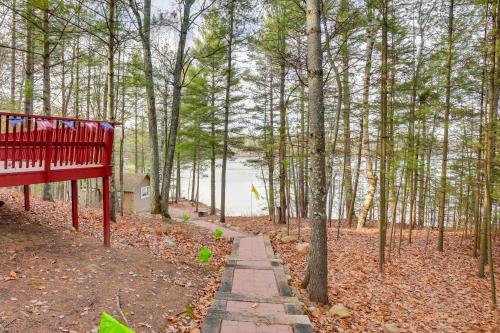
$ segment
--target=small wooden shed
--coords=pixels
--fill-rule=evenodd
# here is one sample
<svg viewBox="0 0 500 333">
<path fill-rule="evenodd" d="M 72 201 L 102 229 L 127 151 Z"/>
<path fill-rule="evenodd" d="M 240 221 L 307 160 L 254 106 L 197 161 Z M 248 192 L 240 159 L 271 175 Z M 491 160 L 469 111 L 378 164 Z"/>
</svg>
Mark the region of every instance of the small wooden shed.
<svg viewBox="0 0 500 333">
<path fill-rule="evenodd" d="M 131 173 L 125 173 L 123 176 L 123 193 L 124 191 L 123 203 L 124 211 L 130 212 L 141 213 L 149 212 L 151 205 L 151 197 L 150 178 L 148 175 Z M 116 175 L 116 191 L 121 194 L 119 175 Z"/>
</svg>

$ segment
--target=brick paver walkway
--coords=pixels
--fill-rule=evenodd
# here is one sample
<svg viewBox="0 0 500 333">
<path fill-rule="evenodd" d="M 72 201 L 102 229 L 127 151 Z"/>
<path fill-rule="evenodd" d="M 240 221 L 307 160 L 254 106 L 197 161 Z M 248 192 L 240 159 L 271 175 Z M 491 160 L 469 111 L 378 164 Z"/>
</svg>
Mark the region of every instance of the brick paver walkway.
<svg viewBox="0 0 500 333">
<path fill-rule="evenodd" d="M 265 236 L 240 237 L 234 240 L 232 255 L 229 259 L 221 282 L 221 286 L 209 311 L 203 322 L 202 333 L 312 333 L 313 329 L 307 316 L 303 314 L 302 306 L 298 299 L 292 295 L 282 264 L 274 255 L 269 239 Z"/>
</svg>

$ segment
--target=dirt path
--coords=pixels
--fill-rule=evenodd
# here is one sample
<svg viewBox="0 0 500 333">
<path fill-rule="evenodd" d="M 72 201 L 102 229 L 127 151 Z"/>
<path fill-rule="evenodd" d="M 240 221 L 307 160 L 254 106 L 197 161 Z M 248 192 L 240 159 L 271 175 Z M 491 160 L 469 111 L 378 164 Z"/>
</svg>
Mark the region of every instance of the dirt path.
<svg viewBox="0 0 500 333">
<path fill-rule="evenodd" d="M 237 238 L 246 236 L 247 234 L 230 228 L 220 223 L 213 222 L 213 218 L 199 218 L 198 213 L 194 211 L 194 207 L 191 206 L 187 201 L 183 201 L 182 203 L 169 205 L 169 211 L 172 218 L 178 221 L 183 221 L 185 214 L 189 215 L 189 220 L 187 223 L 206 229 L 213 233 L 216 229 L 220 229 L 223 233 L 223 238 L 230 239 Z"/>
<path fill-rule="evenodd" d="M 59 331 L 88 332 L 96 328 L 102 311 L 107 311 L 118 319 L 124 321 L 120 313 L 120 307 L 134 327 L 142 331 L 160 330 L 167 326 L 166 317 L 183 311 L 190 302 L 195 286 L 186 282 L 192 280 L 192 274 L 176 267 L 140 249 L 114 247 L 107 249 L 96 239 L 69 231 L 61 232 L 42 225 L 22 224 L 23 215 L 9 209 L 5 205 L 0 212 L 0 292 L 0 324 L 6 332 L 54 332 Z M 184 282 L 177 281 L 181 273 Z"/>
<path fill-rule="evenodd" d="M 194 220 L 189 222 L 197 226 L 204 228 L 213 232 L 217 229 L 220 229 L 223 233 L 223 237 L 227 239 L 237 238 L 247 236 L 244 233 L 230 229 L 219 224 L 201 220 Z"/>
<path fill-rule="evenodd" d="M 307 316 L 303 315 L 302 305 L 297 298 L 293 296 L 287 281 L 283 266 L 274 254 L 268 237 L 259 236 L 235 238 L 232 255 L 228 260 L 219 291 L 208 313 L 203 322 L 202 333 L 312 333 L 313 329 Z"/>
<path fill-rule="evenodd" d="M 118 222 L 112 225 L 112 247 L 106 248 L 102 247 L 101 210 L 80 208 L 80 232 L 75 232 L 71 227 L 71 205 L 62 202 L 48 203 L 33 197 L 31 212 L 25 212 L 22 207 L 22 197 L 18 192 L 0 189 L 0 200 L 7 202 L 0 210 L 0 332 L 97 332 L 101 312 L 106 311 L 124 323 L 120 307 L 135 332 L 189 332 L 201 327 L 201 317 L 206 311 L 218 286 L 225 263 L 230 251 L 230 243 L 222 239 L 215 239 L 211 233 L 192 224 L 188 225 L 155 217 L 128 215 L 118 218 Z M 208 264 L 198 264 L 198 252 L 203 245 L 212 249 L 213 257 Z"/>
</svg>

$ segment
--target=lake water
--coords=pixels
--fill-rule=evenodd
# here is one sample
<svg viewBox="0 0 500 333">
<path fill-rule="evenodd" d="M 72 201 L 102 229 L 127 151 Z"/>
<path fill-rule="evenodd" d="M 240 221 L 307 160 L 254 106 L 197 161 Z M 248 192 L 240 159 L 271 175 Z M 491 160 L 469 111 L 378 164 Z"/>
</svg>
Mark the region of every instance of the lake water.
<svg viewBox="0 0 500 333">
<path fill-rule="evenodd" d="M 267 204 L 265 187 L 261 175 L 260 165 L 252 164 L 247 162 L 248 158 L 237 158 L 228 160 L 226 174 L 226 215 L 233 216 L 267 215 Z M 202 174 L 200 178 L 200 187 L 199 200 L 208 205 L 210 204 L 210 171 L 209 160 L 204 164 Z M 192 177 L 192 168 L 185 168 L 181 170 L 181 195 L 186 198 L 190 198 Z M 221 169 L 222 161 L 217 159 L 216 166 L 216 207 L 220 209 Z M 252 184 L 255 186 L 261 197 L 258 201 L 255 196 L 251 191 Z"/>
<path fill-rule="evenodd" d="M 261 171 L 260 166 L 254 163 L 249 163 L 247 158 L 240 157 L 228 161 L 227 169 L 226 196 L 226 215 L 233 216 L 268 215 L 266 193 Z M 200 202 L 210 205 L 210 174 L 209 161 L 206 161 L 203 166 L 202 176 L 200 178 Z M 181 171 L 181 196 L 187 198 L 191 198 L 192 167 L 185 166 Z M 338 214 L 341 179 L 340 175 L 342 171 L 341 167 L 337 166 L 334 170 L 335 178 L 335 192 L 332 209 L 332 217 L 337 218 Z M 220 210 L 221 164 L 221 159 L 216 162 L 216 207 Z M 362 174 L 358 185 L 359 194 L 357 198 L 355 208 L 357 212 L 360 209 L 366 188 L 365 176 Z M 259 201 L 251 191 L 252 183 L 255 186 L 261 197 Z M 275 189 L 277 192 L 279 184 L 275 178 Z M 279 172 L 276 168 L 275 172 L 276 178 Z M 274 199 L 279 200 L 279 192 Z M 267 166 L 265 172 L 267 178 Z"/>
</svg>

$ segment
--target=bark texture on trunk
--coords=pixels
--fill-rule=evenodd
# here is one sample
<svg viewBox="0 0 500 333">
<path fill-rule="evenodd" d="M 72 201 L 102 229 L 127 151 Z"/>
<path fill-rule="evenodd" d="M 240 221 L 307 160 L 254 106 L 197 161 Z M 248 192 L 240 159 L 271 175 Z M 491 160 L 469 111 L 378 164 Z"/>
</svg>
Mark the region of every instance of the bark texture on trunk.
<svg viewBox="0 0 500 333">
<path fill-rule="evenodd" d="M 33 26 L 29 19 L 25 19 L 26 33 L 26 59 L 24 85 L 24 114 L 33 114 L 33 87 L 34 65 L 34 56 L 33 33 Z M 33 9 L 31 3 L 31 1 L 27 1 L 25 7 L 26 18 L 30 18 L 33 14 Z"/>
<path fill-rule="evenodd" d="M 500 7 L 500 1 L 497 0 L 493 2 L 492 14 L 493 30 L 492 28 L 491 66 L 489 79 L 490 83 L 489 107 L 488 116 L 486 127 L 486 139 L 484 169 L 485 178 L 484 185 L 484 195 L 483 206 L 484 214 L 483 219 L 487 220 L 487 242 L 488 262 L 489 266 L 491 295 L 492 303 L 496 306 L 497 302 L 496 297 L 496 289 L 494 269 L 493 244 L 492 233 L 493 223 L 492 208 L 494 188 L 491 184 L 494 178 L 495 142 L 495 127 L 498 108 L 500 89 L 500 72 L 498 68 L 500 59 L 500 49 L 499 45 L 500 33 L 500 19 L 499 15 Z"/>
<path fill-rule="evenodd" d="M 310 120 L 310 154 L 311 158 L 310 185 L 311 196 L 310 201 L 311 235 L 311 248 L 308 265 L 308 290 L 311 301 L 327 304 L 328 300 L 327 285 L 328 281 L 326 217 L 326 200 L 325 149 L 324 106 L 323 83 L 323 63 L 321 45 L 320 10 L 321 5 L 319 0 L 307 0 L 307 31 L 308 51 L 307 55 L 308 63 L 309 106 Z"/>
<path fill-rule="evenodd" d="M 154 87 L 153 69 L 152 60 L 150 35 L 151 25 L 151 0 L 144 0 L 143 17 L 142 19 L 135 4 L 131 0 L 130 5 L 135 15 L 138 24 L 139 34 L 141 38 L 144 60 L 143 69 L 145 77 L 146 97 L 148 109 L 148 131 L 151 148 L 151 168 L 150 173 L 152 198 L 151 203 L 151 213 L 156 214 L 161 212 L 160 177 L 160 160 L 158 138 L 158 131 L 156 111 L 156 99 Z M 168 203 L 168 191 L 161 193 L 166 196 L 166 200 Z M 170 158 L 170 166 L 172 166 L 173 160 L 173 152 Z M 167 176 L 169 179 L 171 172 L 171 167 Z M 167 153 L 167 160 L 169 156 Z M 165 163 L 168 163 L 166 159 Z M 175 82 L 175 73 L 174 80 Z"/>
<path fill-rule="evenodd" d="M 224 115 L 224 133 L 222 158 L 221 191 L 221 201 L 220 222 L 225 223 L 225 208 L 226 204 L 225 200 L 226 196 L 226 175 L 228 151 L 229 139 L 229 125 L 230 97 L 232 74 L 232 53 L 234 33 L 234 4 L 235 0 L 230 0 L 229 7 L 229 28 L 228 32 L 229 36 L 227 47 L 227 64 L 226 83 L 225 92 Z"/>
<path fill-rule="evenodd" d="M 278 224 L 285 224 L 286 222 L 287 203 L 286 186 L 286 171 L 287 165 L 286 148 L 286 123 L 285 92 L 285 80 L 286 74 L 285 69 L 285 65 L 282 63 L 280 66 L 280 87 L 279 106 L 280 116 L 279 139 L 279 192 L 280 196 L 279 219 Z"/>
<path fill-rule="evenodd" d="M 374 42 L 373 38 L 374 32 L 373 23 L 373 14 L 371 6 L 368 7 L 368 24 L 366 46 L 364 75 L 363 94 L 363 107 L 362 124 L 363 128 L 362 153 L 365 156 L 366 172 L 368 184 L 368 189 L 361 209 L 358 216 L 357 229 L 362 229 L 365 225 L 368 214 L 373 205 L 373 201 L 378 178 L 374 173 L 370 146 L 369 133 L 369 100 L 371 77 L 372 57 Z M 368 5 L 370 5 L 370 1 L 368 1 Z"/>
<path fill-rule="evenodd" d="M 446 197 L 447 177 L 448 144 L 449 119 L 451 106 L 451 74 L 452 70 L 453 42 L 453 31 L 454 9 L 454 0 L 450 0 L 449 8 L 448 29 L 448 45 L 446 67 L 446 90 L 444 122 L 443 153 L 442 157 L 441 170 L 439 193 L 439 207 L 438 218 L 439 234 L 437 248 L 441 253 L 444 249 L 444 231 L 445 225 L 444 221 Z"/>
<path fill-rule="evenodd" d="M 270 215 L 274 224 L 275 220 L 275 201 L 274 178 L 274 116 L 273 85 L 273 77 L 271 73 L 270 82 L 270 107 L 269 136 L 269 141 L 267 149 L 268 157 L 268 166 L 269 188 L 269 207 Z"/>
<path fill-rule="evenodd" d="M 495 132 L 495 128 L 496 114 L 498 110 L 498 97 L 499 91 L 498 76 L 500 76 L 500 71 L 498 71 L 498 45 L 498 13 L 498 1 L 493 1 L 491 12 L 492 27 L 491 31 L 490 62 L 490 68 L 488 76 L 488 112 L 486 116 L 486 122 L 484 130 L 485 134 L 484 141 L 483 185 L 482 220 L 481 219 L 478 270 L 478 276 L 485 277 L 484 268 L 485 264 L 490 260 L 492 217 L 493 187 L 491 183 L 493 180 L 493 169 L 492 164 L 494 160 Z M 490 267 L 493 264 L 489 263 Z"/>
<path fill-rule="evenodd" d="M 107 96 L 106 113 L 110 121 L 115 121 L 115 69 L 114 55 L 115 53 L 115 27 L 116 23 L 115 20 L 116 0 L 109 0 L 108 5 L 108 24 L 109 34 L 108 38 L 107 63 L 108 67 L 107 78 Z M 110 177 L 110 212 L 109 212 L 111 221 L 116 222 L 116 194 L 115 177 Z M 113 174 L 115 174 L 114 157 L 114 146 L 113 148 L 113 155 L 111 159 L 111 165 Z"/>
<path fill-rule="evenodd" d="M 43 33 L 43 91 L 43 105 L 44 115 L 51 116 L 51 89 L 50 66 L 50 57 L 49 28 L 49 1 L 45 0 L 43 3 L 43 19 L 42 23 Z M 54 200 L 52 192 L 52 187 L 50 183 L 45 183 L 43 187 L 43 200 L 53 202 Z"/>
<path fill-rule="evenodd" d="M 163 215 L 169 217 L 169 197 L 171 180 L 176 144 L 178 127 L 179 125 L 179 115 L 181 98 L 182 80 L 182 72 L 185 55 L 185 49 L 187 34 L 190 23 L 190 13 L 194 0 L 187 0 L 184 4 L 182 20 L 176 56 L 175 66 L 173 76 L 172 104 L 170 126 L 168 138 L 167 156 L 165 158 L 165 163 L 164 167 L 165 173 L 165 179 L 162 186 L 161 207 L 161 211 Z"/>
<path fill-rule="evenodd" d="M 215 216 L 216 212 L 216 120 L 216 113 L 215 98 L 216 100 L 215 91 L 216 87 L 215 78 L 215 69 L 212 73 L 211 99 L 211 145 L 210 168 L 210 188 L 211 192 L 210 209 L 210 214 Z"/>
<path fill-rule="evenodd" d="M 379 210 L 379 272 L 383 273 L 385 258 L 385 251 L 387 224 L 386 178 L 386 167 L 387 139 L 386 135 L 387 129 L 387 118 L 388 76 L 388 4 L 389 0 L 382 0 L 382 33 L 381 56 L 381 114 L 380 133 L 381 137 L 380 148 L 380 187 Z"/>
<path fill-rule="evenodd" d="M 11 111 L 14 112 L 17 110 L 16 96 L 16 52 L 17 42 L 16 19 L 16 0 L 12 0 L 12 13 L 11 36 L 11 49 L 10 80 L 10 97 Z"/>
<path fill-rule="evenodd" d="M 344 162 L 345 165 L 344 172 L 345 211 L 349 211 L 353 197 L 352 172 L 352 168 L 351 164 L 352 160 L 351 150 L 350 117 L 351 110 L 350 71 L 351 62 L 350 61 L 349 38 L 349 30 L 348 26 L 349 12 L 349 0 L 342 0 L 340 4 L 340 16 L 339 18 L 343 26 L 343 42 L 340 50 L 342 62 L 342 87 L 343 91 L 342 96 L 342 104 L 343 108 L 342 112 L 343 128 L 343 134 L 345 155 Z"/>
</svg>

